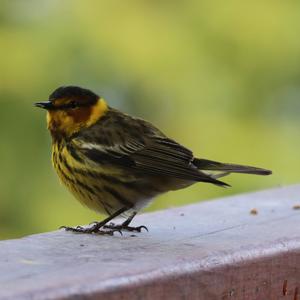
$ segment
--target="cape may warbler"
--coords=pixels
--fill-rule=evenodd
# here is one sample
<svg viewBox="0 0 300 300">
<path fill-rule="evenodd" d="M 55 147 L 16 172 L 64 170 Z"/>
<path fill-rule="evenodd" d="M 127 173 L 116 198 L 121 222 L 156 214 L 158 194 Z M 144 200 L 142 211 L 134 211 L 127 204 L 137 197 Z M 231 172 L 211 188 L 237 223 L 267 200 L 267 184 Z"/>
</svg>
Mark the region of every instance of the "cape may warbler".
<svg viewBox="0 0 300 300">
<path fill-rule="evenodd" d="M 74 86 L 67 86 L 56 89 L 50 96 L 48 101 L 35 103 L 36 106 L 47 110 L 47 124 L 52 137 L 52 161 L 60 179 L 80 202 L 97 212 L 106 213 L 109 217 L 86 228 L 80 227 L 64 227 L 68 230 L 86 233 L 112 234 L 116 230 L 124 229 L 140 231 L 144 226 L 134 227 L 128 226 L 136 213 L 145 206 L 156 196 L 167 191 L 181 189 L 198 182 L 211 183 L 220 186 L 227 186 L 227 184 L 217 179 L 231 173 L 244 173 L 260 175 L 270 175 L 271 171 L 259 168 L 234 164 L 227 164 L 205 159 L 195 158 L 191 151 L 165 135 L 149 122 L 126 114 L 109 106 L 104 99 L 87 89 Z M 120 215 L 127 217 L 126 221 L 119 225 L 107 222 Z"/>
</svg>

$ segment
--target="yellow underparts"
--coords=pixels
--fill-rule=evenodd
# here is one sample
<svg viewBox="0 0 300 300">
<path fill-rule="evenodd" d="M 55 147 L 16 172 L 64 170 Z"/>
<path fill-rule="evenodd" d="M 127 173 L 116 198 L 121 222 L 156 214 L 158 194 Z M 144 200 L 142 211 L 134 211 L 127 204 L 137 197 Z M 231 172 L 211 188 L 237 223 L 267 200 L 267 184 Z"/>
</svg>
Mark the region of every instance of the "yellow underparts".
<svg viewBox="0 0 300 300">
<path fill-rule="evenodd" d="M 53 135 L 59 135 L 70 136 L 78 131 L 83 128 L 89 127 L 96 123 L 102 116 L 104 116 L 108 109 L 108 107 L 104 99 L 99 98 L 97 102 L 93 106 L 87 107 L 80 107 L 76 109 L 72 110 L 52 110 L 48 111 L 47 116 L 47 120 L 48 128 Z"/>
</svg>

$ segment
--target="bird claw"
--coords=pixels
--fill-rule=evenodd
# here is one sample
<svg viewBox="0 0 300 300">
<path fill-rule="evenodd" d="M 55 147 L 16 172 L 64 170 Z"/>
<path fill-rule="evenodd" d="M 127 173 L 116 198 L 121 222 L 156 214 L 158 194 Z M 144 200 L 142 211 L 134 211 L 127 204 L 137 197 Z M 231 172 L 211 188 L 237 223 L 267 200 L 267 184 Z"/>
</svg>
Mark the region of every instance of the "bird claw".
<svg viewBox="0 0 300 300">
<path fill-rule="evenodd" d="M 116 225 L 113 223 L 111 223 L 107 225 L 102 226 L 104 227 L 102 228 L 112 229 L 112 230 L 114 229 L 122 231 L 123 230 L 133 232 L 141 232 L 143 228 L 144 229 L 148 232 L 148 228 L 145 226 L 144 225 L 135 227 L 122 225 Z"/>
<path fill-rule="evenodd" d="M 113 236 L 115 232 L 121 233 L 120 234 L 122 237 L 123 235 L 123 234 L 121 230 L 117 229 L 113 229 L 109 230 L 99 230 L 95 232 L 92 233 L 96 234 L 105 235 L 105 234 Z"/>
<path fill-rule="evenodd" d="M 119 232 L 122 236 L 123 235 L 122 231 L 119 229 L 114 228 L 110 230 L 101 230 L 101 226 L 99 229 L 96 222 L 96 224 L 95 225 L 91 227 L 85 228 L 81 226 L 71 227 L 65 226 L 61 226 L 60 229 L 64 229 L 67 231 L 69 231 L 77 233 L 98 234 L 96 235 L 109 235 L 113 236 L 115 232 Z"/>
<path fill-rule="evenodd" d="M 145 229 L 145 231 L 149 232 L 148 228 L 146 226 L 142 225 L 134 228 L 137 228 L 139 233 L 140 232 L 143 230 L 141 229 Z"/>
</svg>

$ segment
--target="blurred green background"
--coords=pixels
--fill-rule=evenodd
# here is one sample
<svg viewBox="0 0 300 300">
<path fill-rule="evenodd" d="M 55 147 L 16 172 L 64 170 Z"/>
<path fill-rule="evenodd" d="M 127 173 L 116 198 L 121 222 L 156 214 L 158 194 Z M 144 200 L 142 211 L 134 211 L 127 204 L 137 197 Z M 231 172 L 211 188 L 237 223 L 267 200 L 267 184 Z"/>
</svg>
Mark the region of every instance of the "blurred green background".
<svg viewBox="0 0 300 300">
<path fill-rule="evenodd" d="M 1 165 L 0 196 L 0 238 L 11 238 L 33 233 L 56 229 L 60 225 L 73 225 L 87 223 L 97 218 L 96 214 L 82 207 L 60 184 L 50 162 L 50 137 L 46 129 L 44 112 L 33 107 L 33 102 L 46 99 L 57 86 L 72 84 L 90 88 L 107 99 L 110 105 L 153 122 L 167 134 L 192 149 L 197 156 L 223 161 L 250 164 L 269 168 L 274 171 L 274 176 L 262 177 L 242 175 L 231 175 L 226 181 L 234 186 L 230 190 L 204 184 L 198 184 L 187 189 L 162 195 L 147 210 L 160 209 L 202 200 L 299 182 L 300 150 L 299 128 L 300 98 L 300 2 L 289 0 L 284 1 L 258 0 L 249 1 L 229 0 L 150 1 L 30 0 L 24 1 L 2 0 L 0 10 L 0 119 L 1 141 L 0 155 Z"/>
</svg>

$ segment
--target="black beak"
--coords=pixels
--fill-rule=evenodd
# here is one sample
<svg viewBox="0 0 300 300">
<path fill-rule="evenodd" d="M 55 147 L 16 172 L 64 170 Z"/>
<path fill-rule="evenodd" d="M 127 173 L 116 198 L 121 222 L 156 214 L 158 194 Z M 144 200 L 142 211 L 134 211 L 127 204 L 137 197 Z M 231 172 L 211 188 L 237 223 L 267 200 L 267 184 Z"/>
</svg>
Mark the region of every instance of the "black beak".
<svg viewBox="0 0 300 300">
<path fill-rule="evenodd" d="M 38 107 L 49 110 L 54 108 L 54 107 L 51 101 L 44 101 L 42 102 L 37 102 L 33 104 L 37 107 Z"/>
</svg>

